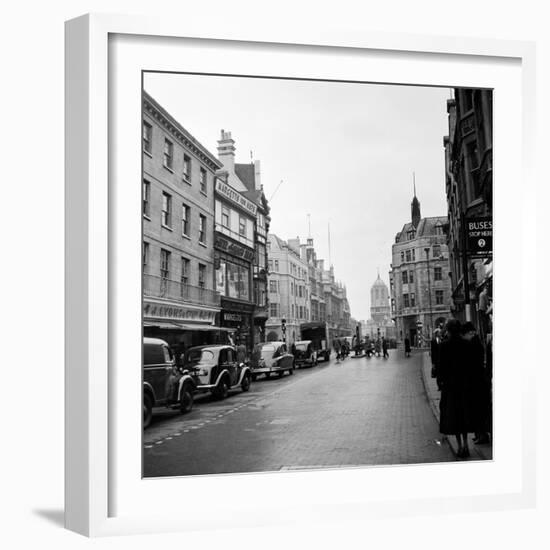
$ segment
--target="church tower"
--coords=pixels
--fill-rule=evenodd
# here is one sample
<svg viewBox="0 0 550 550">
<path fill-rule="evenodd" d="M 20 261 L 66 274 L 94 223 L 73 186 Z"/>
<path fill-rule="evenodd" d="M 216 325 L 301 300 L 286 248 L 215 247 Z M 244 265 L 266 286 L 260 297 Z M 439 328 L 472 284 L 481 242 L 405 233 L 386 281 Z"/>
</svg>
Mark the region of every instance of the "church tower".
<svg viewBox="0 0 550 550">
<path fill-rule="evenodd" d="M 378 272 L 378 276 L 371 288 L 371 319 L 376 323 L 385 323 L 390 317 L 389 295 L 388 288 L 380 277 Z"/>
</svg>

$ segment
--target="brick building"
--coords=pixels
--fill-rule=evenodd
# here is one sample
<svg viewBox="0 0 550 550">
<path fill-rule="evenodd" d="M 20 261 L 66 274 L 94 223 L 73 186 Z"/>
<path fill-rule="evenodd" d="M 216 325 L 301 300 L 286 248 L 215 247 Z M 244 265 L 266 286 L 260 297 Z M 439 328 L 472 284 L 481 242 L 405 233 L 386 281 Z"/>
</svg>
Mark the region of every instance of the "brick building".
<svg viewBox="0 0 550 550">
<path fill-rule="evenodd" d="M 446 231 L 447 227 L 447 217 L 437 217 L 421 218 L 420 205 L 415 192 L 411 205 L 411 222 L 405 224 L 395 238 L 395 242 L 392 246 L 392 260 L 390 276 L 391 313 L 396 325 L 396 339 L 401 343 L 408 337 L 412 345 L 426 345 L 433 333 L 434 328 L 445 322 L 450 315 L 451 289 L 451 281 L 449 275 L 449 260 Z"/>
<path fill-rule="evenodd" d="M 188 345 L 204 343 L 219 335 L 219 331 L 207 330 L 215 324 L 220 311 L 220 298 L 214 287 L 214 190 L 215 174 L 222 166 L 220 162 L 150 96 L 144 92 L 142 128 L 143 168 L 142 194 L 143 198 L 143 282 L 144 334 L 161 336 L 173 344 L 183 341 Z"/>
</svg>

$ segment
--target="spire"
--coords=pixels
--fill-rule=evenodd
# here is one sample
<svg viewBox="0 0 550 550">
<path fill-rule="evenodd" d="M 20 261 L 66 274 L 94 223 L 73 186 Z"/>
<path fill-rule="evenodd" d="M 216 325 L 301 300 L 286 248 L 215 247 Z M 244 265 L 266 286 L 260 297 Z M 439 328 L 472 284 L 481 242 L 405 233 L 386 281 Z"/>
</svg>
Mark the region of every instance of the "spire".
<svg viewBox="0 0 550 550">
<path fill-rule="evenodd" d="M 416 228 L 418 227 L 421 217 L 420 207 L 420 203 L 417 198 L 416 195 L 415 177 L 415 173 L 413 171 L 413 188 L 414 194 L 413 199 L 411 203 L 411 217 L 412 225 Z"/>
</svg>

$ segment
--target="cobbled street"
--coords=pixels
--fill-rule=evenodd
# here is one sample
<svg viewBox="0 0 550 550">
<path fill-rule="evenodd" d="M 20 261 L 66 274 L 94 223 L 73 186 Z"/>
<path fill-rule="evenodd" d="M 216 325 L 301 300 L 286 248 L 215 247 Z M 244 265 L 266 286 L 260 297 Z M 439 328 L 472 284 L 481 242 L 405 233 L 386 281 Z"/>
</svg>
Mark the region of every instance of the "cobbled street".
<svg viewBox="0 0 550 550">
<path fill-rule="evenodd" d="M 421 374 L 421 353 L 406 359 L 401 351 L 391 350 L 389 359 L 374 357 L 348 358 L 342 362 L 320 363 L 317 367 L 295 370 L 294 375 L 270 379 L 258 378 L 247 394 L 236 389 L 225 401 L 217 401 L 207 395 L 197 396 L 193 411 L 186 415 L 167 412 L 157 417 L 144 434 L 144 477 L 290 470 L 369 465 L 408 464 L 453 461 L 455 457 L 446 443 L 442 443 L 437 423 L 427 401 Z"/>
</svg>

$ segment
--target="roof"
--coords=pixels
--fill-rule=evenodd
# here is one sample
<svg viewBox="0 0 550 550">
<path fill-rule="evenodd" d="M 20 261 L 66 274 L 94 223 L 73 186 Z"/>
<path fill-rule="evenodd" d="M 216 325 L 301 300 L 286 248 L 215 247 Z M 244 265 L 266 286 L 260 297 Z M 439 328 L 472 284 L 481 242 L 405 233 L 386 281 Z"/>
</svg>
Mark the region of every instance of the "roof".
<svg viewBox="0 0 550 550">
<path fill-rule="evenodd" d="M 440 216 L 436 217 L 430 217 L 421 219 L 416 230 L 415 238 L 418 238 L 436 235 L 435 228 L 438 226 L 444 226 L 448 224 L 447 216 Z M 407 234 L 410 231 L 415 229 L 411 221 L 403 225 L 403 229 L 396 235 L 396 243 L 408 241 Z"/>
<path fill-rule="evenodd" d="M 249 191 L 255 191 L 255 165 L 250 163 L 244 164 L 235 163 L 235 172 L 236 174 Z"/>
</svg>

